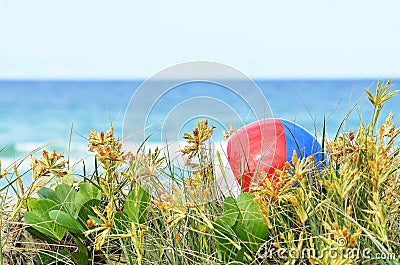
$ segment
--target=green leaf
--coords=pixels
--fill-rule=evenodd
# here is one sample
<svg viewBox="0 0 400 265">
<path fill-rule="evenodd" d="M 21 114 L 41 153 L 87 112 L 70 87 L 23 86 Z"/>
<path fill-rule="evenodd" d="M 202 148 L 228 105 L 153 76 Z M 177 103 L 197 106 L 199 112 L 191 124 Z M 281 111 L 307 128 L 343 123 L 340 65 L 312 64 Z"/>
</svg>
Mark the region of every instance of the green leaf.
<svg viewBox="0 0 400 265">
<path fill-rule="evenodd" d="M 89 260 L 87 255 L 77 252 L 79 253 L 74 253 L 72 254 L 72 258 L 75 264 L 80 265 L 85 265 L 89 264 Z"/>
<path fill-rule="evenodd" d="M 60 225 L 64 227 L 69 231 L 74 232 L 78 232 L 78 233 L 86 231 L 85 230 L 85 229 L 78 220 L 74 218 L 69 214 L 59 210 L 53 210 L 49 212 L 49 214 L 50 218 L 54 220 L 56 224 Z"/>
<path fill-rule="evenodd" d="M 238 218 L 239 214 L 239 210 L 236 202 L 234 198 L 230 197 L 227 197 L 224 201 L 224 210 L 223 214 L 220 218 L 224 223 L 230 227 L 233 227 L 235 224 Z"/>
<path fill-rule="evenodd" d="M 95 215 L 91 208 L 93 206 L 95 206 L 99 204 L 101 199 L 101 194 L 99 189 L 94 185 L 88 182 L 84 182 L 80 184 L 79 188 L 79 192 L 77 193 L 75 198 L 76 210 L 79 213 L 75 213 L 73 217 L 82 216 L 86 219 L 89 214 Z"/>
<path fill-rule="evenodd" d="M 38 231 L 44 235 L 59 242 L 64 236 L 66 232 L 65 228 L 56 224 L 54 220 L 49 216 L 49 212 L 53 210 L 57 210 L 61 207 L 52 201 L 47 199 L 41 199 L 36 202 L 32 211 L 29 211 L 24 214 L 24 217 L 27 223 L 31 225 L 34 229 Z"/>
<path fill-rule="evenodd" d="M 244 241 L 248 241 L 250 243 L 250 249 L 253 251 L 258 251 L 259 244 L 263 244 L 268 237 L 269 231 L 266 225 L 263 221 L 263 217 L 259 212 L 259 207 L 255 201 L 254 203 L 254 194 L 248 193 L 243 193 L 238 197 L 237 202 L 238 207 L 242 218 L 239 217 L 238 223 L 241 223 L 237 227 L 237 232 L 239 237 Z"/>
<path fill-rule="evenodd" d="M 241 248 L 237 253 L 235 259 L 235 261 L 242 262 L 244 262 L 244 259 L 245 255 L 244 257 L 245 252 L 245 248 Z"/>
<path fill-rule="evenodd" d="M 96 222 L 96 223 L 102 225 L 100 224 L 104 224 L 104 223 L 101 219 L 97 217 L 92 215 L 88 215 L 88 217 Z"/>
<path fill-rule="evenodd" d="M 237 221 L 239 216 L 239 212 L 237 208 L 235 209 L 229 209 L 228 211 L 224 212 L 222 216 L 219 219 L 225 224 L 230 227 L 233 227 Z"/>
<path fill-rule="evenodd" d="M 237 210 L 237 205 L 236 200 L 232 197 L 229 197 L 225 198 L 223 205 L 224 211 L 225 212 L 231 210 Z"/>
<path fill-rule="evenodd" d="M 54 264 L 55 260 L 52 256 L 51 254 L 44 253 L 42 252 L 38 252 L 36 256 L 36 264 L 41 265 L 50 264 Z"/>
<path fill-rule="evenodd" d="M 29 197 L 27 200 L 26 206 L 27 204 L 27 210 L 30 211 L 35 207 L 33 206 L 37 203 L 36 202 L 40 200 L 39 198 L 35 198 Z"/>
<path fill-rule="evenodd" d="M 79 191 L 77 195 L 76 196 L 77 201 L 82 205 L 89 201 L 93 199 L 101 200 L 101 194 L 99 189 L 94 185 L 88 182 L 84 182 L 79 185 Z"/>
<path fill-rule="evenodd" d="M 225 264 L 234 261 L 243 262 L 246 252 L 251 255 L 251 253 L 255 253 L 259 248 L 267 240 L 269 233 L 268 229 L 263 220 L 262 215 L 258 212 L 259 206 L 254 200 L 254 195 L 250 193 L 242 193 L 236 200 L 230 197 L 226 198 L 224 202 L 224 212 L 216 221 L 215 229 L 217 233 L 217 246 L 219 257 Z M 231 243 L 234 242 L 241 246 L 240 251 Z"/>
<path fill-rule="evenodd" d="M 34 237 L 38 239 L 52 244 L 56 244 L 59 243 L 59 239 L 58 241 L 55 237 L 52 237 L 43 233 L 40 232 L 36 229 L 31 226 L 28 226 L 24 229 Z"/>
<path fill-rule="evenodd" d="M 56 250 L 58 251 L 43 250 L 37 254 L 36 259 L 36 263 L 34 263 L 40 265 L 55 264 L 70 264 L 71 262 L 68 257 L 68 255 L 67 251 L 63 249 Z"/>
<path fill-rule="evenodd" d="M 68 185 L 68 186 L 72 186 L 74 181 L 74 174 L 72 170 L 68 170 L 68 174 L 60 178 L 62 183 Z"/>
<path fill-rule="evenodd" d="M 132 190 L 128 196 L 124 206 L 124 211 L 123 211 L 127 216 L 129 220 L 137 224 L 145 224 L 147 221 L 148 206 L 150 202 L 150 196 L 147 191 L 146 191 L 141 187 L 140 186 Z"/>
<path fill-rule="evenodd" d="M 219 259 L 221 259 L 223 262 L 225 264 L 236 259 L 236 254 L 237 250 L 235 246 L 227 239 L 229 239 L 234 242 L 238 242 L 238 240 L 236 236 L 234 231 L 232 231 L 230 227 L 226 223 L 223 218 L 218 218 L 215 222 L 216 235 L 217 247 Z"/>
<path fill-rule="evenodd" d="M 61 203 L 60 199 L 59 198 L 53 190 L 46 187 L 43 187 L 37 192 L 40 198 L 47 199 L 51 200 L 57 203 Z"/>
<path fill-rule="evenodd" d="M 87 202 L 81 207 L 78 218 L 79 218 L 86 221 L 91 217 L 89 216 L 96 216 L 96 214 L 93 209 L 93 207 L 99 207 L 100 205 L 100 201 L 96 199 L 93 199 Z"/>
<path fill-rule="evenodd" d="M 234 198 L 230 197 L 226 197 L 224 201 L 224 211 L 222 215 L 217 219 L 218 223 L 225 228 L 230 228 L 234 226 L 238 218 L 239 214 L 239 209 Z"/>
<path fill-rule="evenodd" d="M 131 228 L 131 224 L 132 223 L 128 222 L 127 215 L 122 212 L 116 212 L 114 216 L 114 229 L 115 229 L 117 233 L 122 233 L 120 234 L 126 233 L 126 229 L 128 226 L 130 230 Z"/>
<path fill-rule="evenodd" d="M 68 185 L 62 184 L 58 185 L 55 189 L 55 193 L 58 198 L 58 200 L 62 205 L 61 210 L 62 210 L 70 214 L 73 218 L 77 218 L 82 207 L 88 202 L 92 200 L 101 200 L 101 194 L 98 188 L 94 185 L 88 182 L 84 182 L 80 184 L 78 193 L 74 188 Z"/>
<path fill-rule="evenodd" d="M 70 186 L 69 186 L 65 184 L 61 184 L 55 187 L 55 193 L 59 199 L 59 200 L 61 204 L 61 210 L 65 211 L 71 215 L 75 218 L 79 217 L 78 216 L 81 205 L 77 203 L 75 199 L 77 194 L 77 191 Z"/>
<path fill-rule="evenodd" d="M 85 244 L 78 238 L 72 234 L 71 235 L 71 236 L 74 241 L 80 252 L 81 253 L 87 256 L 90 255 L 87 253 L 89 253 L 87 248 Z"/>
<path fill-rule="evenodd" d="M 224 211 L 222 215 L 215 221 L 216 225 L 214 226 L 217 233 L 216 239 L 217 241 L 217 248 L 219 257 L 224 263 L 228 263 L 232 261 L 237 260 L 237 250 L 235 246 L 230 242 L 239 242 L 236 233 L 233 229 L 237 223 L 239 215 L 239 210 L 235 199 L 231 197 L 227 197 L 224 201 Z"/>
</svg>

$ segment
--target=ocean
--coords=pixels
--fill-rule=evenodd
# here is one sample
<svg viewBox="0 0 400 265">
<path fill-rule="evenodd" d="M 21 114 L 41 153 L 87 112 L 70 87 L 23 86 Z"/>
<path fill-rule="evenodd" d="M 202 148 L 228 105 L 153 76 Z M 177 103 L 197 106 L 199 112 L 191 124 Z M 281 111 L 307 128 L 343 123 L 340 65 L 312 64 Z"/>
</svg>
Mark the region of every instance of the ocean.
<svg viewBox="0 0 400 265">
<path fill-rule="evenodd" d="M 123 134 L 125 112 L 132 97 L 142 82 L 141 80 L 107 81 L 48 81 L 44 80 L 32 81 L 16 81 L 0 81 L 0 151 L 0 159 L 3 169 L 33 150 L 44 146 L 50 150 L 54 149 L 68 153 L 71 161 L 76 161 L 83 156 L 88 156 L 86 138 L 91 130 L 106 131 L 113 123 L 117 137 L 122 138 Z M 357 129 L 361 117 L 364 122 L 370 122 L 373 109 L 364 92 L 365 88 L 369 88 L 373 91 L 376 85 L 376 80 L 255 80 L 267 100 L 273 116 L 293 121 L 301 125 L 321 139 L 324 117 L 326 121 L 326 136 L 333 139 L 342 120 L 358 100 L 362 98 L 345 125 L 344 131 L 353 131 Z M 240 117 L 247 116 L 241 121 L 248 123 L 258 118 L 245 113 L 254 106 L 242 108 L 243 100 L 247 95 L 231 95 L 225 90 L 212 87 L 205 88 L 204 84 L 196 83 L 181 88 L 173 93 L 160 95 L 151 95 L 158 92 L 149 88 L 143 102 L 148 98 L 157 98 L 157 102 L 150 108 L 150 112 L 142 111 L 136 112 L 137 116 L 149 114 L 146 126 L 165 121 L 164 128 L 169 131 L 163 135 L 179 134 L 178 138 L 182 136 L 184 131 L 189 131 L 194 125 L 195 119 L 208 118 L 216 127 L 216 139 L 223 142 L 222 131 L 231 118 L 230 112 Z M 400 94 L 388 102 L 382 112 L 382 118 L 390 112 L 394 112 L 394 121 L 399 124 L 398 107 L 400 103 Z M 203 110 L 209 110 L 211 113 L 199 113 L 189 120 L 191 111 L 198 111 L 195 105 L 201 105 Z M 149 137 L 149 142 L 156 144 L 167 138 Z M 393 80 L 394 88 L 400 89 L 400 80 Z M 236 112 L 232 110 L 236 105 L 240 109 Z M 70 134 L 72 142 L 69 149 Z M 183 125 L 181 121 L 188 121 Z"/>
</svg>

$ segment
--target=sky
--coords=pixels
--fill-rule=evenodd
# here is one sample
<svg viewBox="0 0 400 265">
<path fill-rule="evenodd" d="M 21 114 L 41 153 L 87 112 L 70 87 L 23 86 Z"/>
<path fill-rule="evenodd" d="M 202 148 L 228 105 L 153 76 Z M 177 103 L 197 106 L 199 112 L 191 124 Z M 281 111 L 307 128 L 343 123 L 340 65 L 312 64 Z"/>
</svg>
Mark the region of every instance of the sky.
<svg viewBox="0 0 400 265">
<path fill-rule="evenodd" d="M 400 0 L 282 0 L 278 1 L 260 0 L 245 1 L 225 0 L 180 1 L 130 0 L 0 0 L 0 79 L 138 79 L 147 78 L 165 68 L 178 63 L 197 60 L 209 60 L 227 64 L 254 78 L 373 78 L 400 77 Z"/>
</svg>

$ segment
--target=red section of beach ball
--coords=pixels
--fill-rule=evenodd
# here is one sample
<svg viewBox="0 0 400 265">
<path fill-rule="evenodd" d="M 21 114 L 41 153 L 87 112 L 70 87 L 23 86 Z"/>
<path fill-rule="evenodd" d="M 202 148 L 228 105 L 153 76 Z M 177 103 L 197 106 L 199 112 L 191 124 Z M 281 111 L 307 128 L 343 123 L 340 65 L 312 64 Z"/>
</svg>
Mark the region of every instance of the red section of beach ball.
<svg viewBox="0 0 400 265">
<path fill-rule="evenodd" d="M 286 161 L 291 162 L 293 151 L 296 151 L 298 157 L 303 157 L 314 156 L 314 161 L 319 165 L 323 164 L 322 148 L 315 137 L 308 131 L 301 126 L 288 120 L 280 119 L 265 119 L 246 125 L 241 128 L 229 138 L 227 147 L 228 159 L 230 165 L 233 173 L 244 191 L 249 191 L 251 184 L 256 184 L 260 183 L 259 177 L 261 172 L 265 172 L 270 177 L 274 177 L 276 169 L 282 169 Z"/>
<path fill-rule="evenodd" d="M 237 180 L 242 187 L 244 191 L 249 191 L 252 183 L 258 183 L 257 172 L 267 172 L 272 177 L 276 169 L 282 168 L 286 158 L 286 145 L 285 134 L 283 126 L 279 119 L 264 119 L 247 125 L 237 130 L 228 140 L 227 151 L 229 164 Z"/>
</svg>

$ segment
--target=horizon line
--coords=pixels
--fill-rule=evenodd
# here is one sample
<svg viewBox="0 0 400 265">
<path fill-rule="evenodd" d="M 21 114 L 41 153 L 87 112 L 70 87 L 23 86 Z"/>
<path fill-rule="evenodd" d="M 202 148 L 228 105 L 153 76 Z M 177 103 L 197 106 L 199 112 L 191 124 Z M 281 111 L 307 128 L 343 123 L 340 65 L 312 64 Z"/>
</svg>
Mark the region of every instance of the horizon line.
<svg viewBox="0 0 400 265">
<path fill-rule="evenodd" d="M 5 78 L 0 76 L 0 82 L 17 81 L 66 81 L 83 81 L 81 82 L 90 81 L 97 81 L 101 82 L 114 81 L 144 81 L 152 78 L 128 77 L 9 77 Z M 384 77 L 380 76 L 372 77 L 367 77 L 357 76 L 351 77 L 347 76 L 327 77 L 329 76 L 313 77 L 306 77 L 294 76 L 292 77 L 250 77 L 250 79 L 257 81 L 268 81 L 281 80 L 285 81 L 294 80 L 322 80 L 320 81 L 329 80 L 387 80 L 390 78 L 394 80 L 400 80 L 400 76 L 388 77 L 390 76 Z M 180 78 L 158 79 L 161 81 L 167 80 L 171 80 L 190 79 L 190 77 L 186 78 Z M 220 80 L 232 80 L 236 79 L 239 80 L 241 79 L 225 77 L 224 78 L 220 78 Z M 193 78 L 194 81 L 198 78 Z"/>
</svg>

